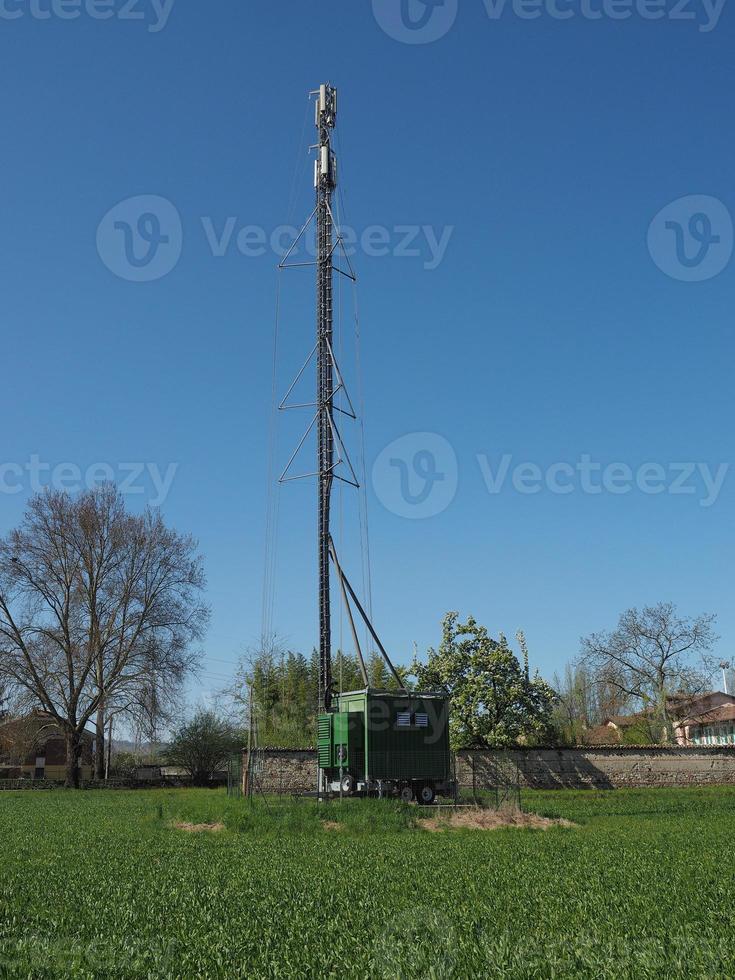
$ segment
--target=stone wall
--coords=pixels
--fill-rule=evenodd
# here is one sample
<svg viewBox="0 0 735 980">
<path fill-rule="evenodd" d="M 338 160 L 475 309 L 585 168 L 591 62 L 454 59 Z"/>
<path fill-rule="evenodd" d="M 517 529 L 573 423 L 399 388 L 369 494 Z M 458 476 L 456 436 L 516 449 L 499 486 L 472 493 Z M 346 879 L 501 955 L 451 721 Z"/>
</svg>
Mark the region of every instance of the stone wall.
<svg viewBox="0 0 735 980">
<path fill-rule="evenodd" d="M 462 750 L 456 757 L 457 777 L 461 787 L 483 789 L 515 777 L 516 769 L 521 786 L 546 789 L 565 788 L 604 788 L 735 784 L 735 747 L 648 747 L 606 746 L 602 747 L 553 749 L 517 749 L 500 752 L 489 750 Z M 290 794 L 314 789 L 316 784 L 316 752 L 312 750 L 271 749 L 264 752 L 263 788 L 267 792 Z"/>
<path fill-rule="evenodd" d="M 521 786 L 546 789 L 565 788 L 599 788 L 608 789 L 625 787 L 684 786 L 735 784 L 735 747 L 652 747 L 606 746 L 589 748 L 549 749 L 517 749 L 502 753 L 487 751 L 461 751 L 457 757 L 457 777 L 461 785 L 483 787 L 495 785 L 504 774 L 517 772 Z"/>
<path fill-rule="evenodd" d="M 317 777 L 317 758 L 315 750 L 267 749 L 263 751 L 264 767 L 261 777 L 261 784 L 264 792 L 283 794 L 290 794 L 315 790 Z"/>
</svg>

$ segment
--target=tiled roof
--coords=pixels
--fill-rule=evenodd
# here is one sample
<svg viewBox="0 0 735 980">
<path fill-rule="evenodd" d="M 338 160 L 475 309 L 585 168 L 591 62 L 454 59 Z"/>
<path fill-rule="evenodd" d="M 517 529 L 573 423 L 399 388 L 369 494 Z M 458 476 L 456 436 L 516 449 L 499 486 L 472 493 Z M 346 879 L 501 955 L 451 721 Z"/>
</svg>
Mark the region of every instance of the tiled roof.
<svg viewBox="0 0 735 980">
<path fill-rule="evenodd" d="M 731 721 L 735 720 L 735 704 L 723 705 L 706 710 L 692 718 L 688 718 L 680 722 L 681 725 L 700 725 L 725 721 Z"/>
</svg>

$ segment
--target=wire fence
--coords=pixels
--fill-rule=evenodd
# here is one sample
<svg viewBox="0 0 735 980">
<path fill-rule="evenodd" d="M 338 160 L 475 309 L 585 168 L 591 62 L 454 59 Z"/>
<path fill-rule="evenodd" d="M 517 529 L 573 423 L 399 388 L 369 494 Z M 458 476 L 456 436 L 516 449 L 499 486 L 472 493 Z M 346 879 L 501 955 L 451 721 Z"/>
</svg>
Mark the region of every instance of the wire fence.
<svg viewBox="0 0 735 980">
<path fill-rule="evenodd" d="M 459 781 L 456 758 L 453 754 L 449 790 L 445 790 L 439 801 L 442 806 L 470 805 L 487 808 L 521 810 L 521 775 L 519 767 L 512 753 L 500 750 L 493 753 L 490 763 L 486 755 L 465 757 Z M 233 754 L 227 762 L 227 793 L 234 798 L 261 796 L 272 798 L 289 798 L 314 795 L 316 780 L 316 757 L 311 765 L 304 766 L 296 772 L 287 752 L 275 752 L 257 748 L 248 753 Z"/>
<path fill-rule="evenodd" d="M 474 755 L 468 755 L 467 762 L 471 777 L 471 783 L 460 786 L 458 790 L 458 801 L 463 802 L 471 802 L 476 805 L 504 809 L 521 810 L 521 773 L 515 757 L 509 751 L 495 750 L 490 761 L 484 758 L 481 764 Z"/>
</svg>

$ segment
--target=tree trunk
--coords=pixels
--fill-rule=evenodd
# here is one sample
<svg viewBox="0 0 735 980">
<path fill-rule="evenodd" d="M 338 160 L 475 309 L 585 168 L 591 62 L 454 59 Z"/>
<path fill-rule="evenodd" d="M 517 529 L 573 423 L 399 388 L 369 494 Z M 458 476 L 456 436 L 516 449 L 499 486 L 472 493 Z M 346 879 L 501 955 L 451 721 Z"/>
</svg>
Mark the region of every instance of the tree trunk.
<svg viewBox="0 0 735 980">
<path fill-rule="evenodd" d="M 94 778 L 101 783 L 105 778 L 105 721 L 104 708 L 101 703 L 97 711 L 96 720 L 95 756 L 94 765 Z"/>
<path fill-rule="evenodd" d="M 66 772 L 65 787 L 72 789 L 79 789 L 80 785 L 80 770 L 79 763 L 81 756 L 81 739 L 79 733 L 68 729 L 65 735 L 66 749 Z"/>
</svg>

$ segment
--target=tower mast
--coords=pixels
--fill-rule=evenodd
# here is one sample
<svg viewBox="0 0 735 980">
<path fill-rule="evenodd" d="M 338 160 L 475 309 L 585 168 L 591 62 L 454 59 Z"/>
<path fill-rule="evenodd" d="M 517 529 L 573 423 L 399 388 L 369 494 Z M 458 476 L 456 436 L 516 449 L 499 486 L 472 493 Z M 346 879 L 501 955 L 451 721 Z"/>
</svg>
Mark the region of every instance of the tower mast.
<svg viewBox="0 0 735 980">
<path fill-rule="evenodd" d="M 359 490 L 360 485 L 335 419 L 336 412 L 353 420 L 357 417 L 334 353 L 333 338 L 333 285 L 336 272 L 354 283 L 356 279 L 332 206 L 333 195 L 337 185 L 337 162 L 331 143 L 337 112 L 337 89 L 329 84 L 323 84 L 309 95 L 315 97 L 315 121 L 319 141 L 309 148 L 317 151 L 314 166 L 315 206 L 279 265 L 279 270 L 308 266 L 316 268 L 316 286 L 317 328 L 315 345 L 279 405 L 279 410 L 315 408 L 315 414 L 283 470 L 279 482 L 318 477 L 318 576 L 319 620 L 318 739 L 320 748 L 317 789 L 320 794 L 326 791 L 331 768 L 331 755 L 333 687 L 331 647 L 330 562 L 334 565 L 365 689 L 371 687 L 356 628 L 354 612 L 359 616 L 394 678 L 397 690 L 406 693 L 402 678 L 391 661 L 358 597 L 343 570 L 330 531 L 330 509 L 333 484 L 336 478 Z M 292 403 L 291 396 L 313 357 L 316 361 L 316 398 L 314 403 Z M 293 474 L 292 467 L 314 426 L 317 433 L 317 466 L 315 471 Z M 314 221 L 317 241 L 315 261 L 289 261 Z M 326 737 L 326 758 L 322 757 L 323 742 Z M 339 250 L 342 261 L 335 262 L 334 255 Z M 343 395 L 338 405 L 334 400 L 340 391 Z"/>
<path fill-rule="evenodd" d="M 319 607 L 319 711 L 330 710 L 332 698 L 331 628 L 330 611 L 330 509 L 334 470 L 334 386 L 332 344 L 333 322 L 333 283 L 332 196 L 336 183 L 336 159 L 331 147 L 331 134 L 336 122 L 337 90 L 329 84 L 322 84 L 319 89 L 316 100 L 317 156 L 315 163 L 317 253 L 316 258 L 317 290 L 317 426 Z"/>
</svg>

